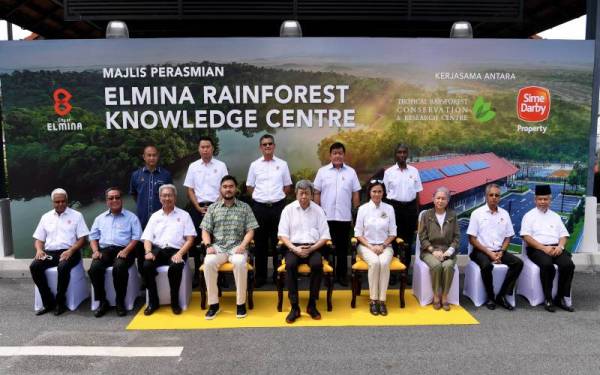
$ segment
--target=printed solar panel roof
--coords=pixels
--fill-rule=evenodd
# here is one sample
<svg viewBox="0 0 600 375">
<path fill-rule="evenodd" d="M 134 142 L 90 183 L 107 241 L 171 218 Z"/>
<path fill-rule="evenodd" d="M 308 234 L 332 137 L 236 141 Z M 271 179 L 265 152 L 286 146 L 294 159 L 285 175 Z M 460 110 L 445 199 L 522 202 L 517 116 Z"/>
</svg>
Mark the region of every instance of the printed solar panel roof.
<svg viewBox="0 0 600 375">
<path fill-rule="evenodd" d="M 467 162 L 466 165 L 468 168 L 474 171 L 483 169 L 488 168 L 489 168 L 489 164 L 486 162 L 482 160 L 474 160 L 476 161 Z"/>
<path fill-rule="evenodd" d="M 437 169 L 425 169 L 427 170 L 423 170 L 419 171 L 420 176 L 421 180 L 423 183 L 440 179 L 444 178 L 444 175 Z"/>
<path fill-rule="evenodd" d="M 452 165 L 441 168 L 441 170 L 445 175 L 449 177 L 458 175 L 470 172 L 470 170 L 463 164 L 456 164 Z"/>
</svg>

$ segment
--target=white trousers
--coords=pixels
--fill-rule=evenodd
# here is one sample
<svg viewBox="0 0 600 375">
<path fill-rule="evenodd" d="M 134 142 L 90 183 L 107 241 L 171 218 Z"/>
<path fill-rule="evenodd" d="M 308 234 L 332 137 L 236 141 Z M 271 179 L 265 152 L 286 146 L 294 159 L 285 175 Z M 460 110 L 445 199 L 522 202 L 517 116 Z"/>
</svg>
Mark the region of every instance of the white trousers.
<svg viewBox="0 0 600 375">
<path fill-rule="evenodd" d="M 247 254 L 234 254 L 230 255 L 226 253 L 218 253 L 216 254 L 207 254 L 204 261 L 204 276 L 206 281 L 208 296 L 208 304 L 210 305 L 219 303 L 217 282 L 218 278 L 218 270 L 221 265 L 227 262 L 233 263 L 233 271 L 236 287 L 236 304 L 239 305 L 246 303 L 247 285 Z"/>
<path fill-rule="evenodd" d="M 357 250 L 360 255 L 368 265 L 368 280 L 371 300 L 385 301 L 389 282 L 390 272 L 390 265 L 393 255 L 393 251 L 392 247 L 385 248 L 383 252 L 378 255 L 363 245 L 359 245 Z"/>
</svg>

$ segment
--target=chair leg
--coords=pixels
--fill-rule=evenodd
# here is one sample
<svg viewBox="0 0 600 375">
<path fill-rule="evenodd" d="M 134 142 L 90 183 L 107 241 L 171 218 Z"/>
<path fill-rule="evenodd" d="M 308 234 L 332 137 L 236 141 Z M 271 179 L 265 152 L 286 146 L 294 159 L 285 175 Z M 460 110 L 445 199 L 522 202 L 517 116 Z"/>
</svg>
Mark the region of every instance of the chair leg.
<svg viewBox="0 0 600 375">
<path fill-rule="evenodd" d="M 352 291 L 351 308 L 355 308 L 356 306 L 356 300 L 357 280 L 357 276 L 354 270 L 353 270 L 351 274 L 351 287 Z"/>
<path fill-rule="evenodd" d="M 333 274 L 331 273 L 326 277 L 327 289 L 327 311 L 332 311 L 332 302 L 333 282 Z"/>
<path fill-rule="evenodd" d="M 400 273 L 400 286 L 399 290 L 400 296 L 399 294 L 400 302 L 400 306 L 401 308 L 405 308 L 405 292 L 407 281 L 407 271 L 405 270 Z"/>
<path fill-rule="evenodd" d="M 199 275 L 199 283 L 201 298 L 200 296 L 201 305 L 201 309 L 206 309 L 207 293 L 206 281 L 205 280 L 204 272 L 200 272 Z"/>
<path fill-rule="evenodd" d="M 254 284 L 255 280 L 254 275 L 254 271 L 250 271 L 248 272 L 247 293 L 248 307 L 251 311 L 252 310 L 254 306 L 253 298 Z"/>
<path fill-rule="evenodd" d="M 277 286 L 278 298 L 277 309 L 280 313 L 282 311 L 283 295 L 283 286 L 285 278 L 285 273 L 281 272 L 277 272 Z"/>
<path fill-rule="evenodd" d="M 362 291 L 362 273 L 357 273 L 357 293 L 356 291 L 357 296 L 360 296 Z"/>
</svg>

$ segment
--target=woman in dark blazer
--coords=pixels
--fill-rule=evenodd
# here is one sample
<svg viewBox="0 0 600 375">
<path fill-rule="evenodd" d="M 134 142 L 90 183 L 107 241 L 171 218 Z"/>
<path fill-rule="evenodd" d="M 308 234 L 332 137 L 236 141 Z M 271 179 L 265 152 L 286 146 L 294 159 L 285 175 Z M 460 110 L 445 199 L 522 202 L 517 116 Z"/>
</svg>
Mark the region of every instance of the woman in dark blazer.
<svg viewBox="0 0 600 375">
<path fill-rule="evenodd" d="M 420 257 L 429 267 L 432 281 L 433 293 L 433 307 L 437 310 L 443 307 L 444 311 L 449 311 L 448 295 L 454 275 L 454 267 L 456 263 L 460 234 L 456 212 L 447 208 L 450 197 L 449 189 L 441 187 L 436 190 L 433 198 L 434 208 L 424 211 L 421 216 L 418 232 L 421 250 Z"/>
</svg>

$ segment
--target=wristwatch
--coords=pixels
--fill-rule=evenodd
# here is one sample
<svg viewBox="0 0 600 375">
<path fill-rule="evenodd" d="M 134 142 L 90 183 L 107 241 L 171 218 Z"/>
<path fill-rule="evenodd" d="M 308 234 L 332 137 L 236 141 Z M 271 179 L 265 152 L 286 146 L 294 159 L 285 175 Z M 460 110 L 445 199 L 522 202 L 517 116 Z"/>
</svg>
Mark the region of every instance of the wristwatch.
<svg viewBox="0 0 600 375">
<path fill-rule="evenodd" d="M 561 245 L 558 245 L 560 246 L 556 246 L 560 249 L 562 250 L 560 251 L 564 251 L 565 249 L 565 247 Z"/>
</svg>

